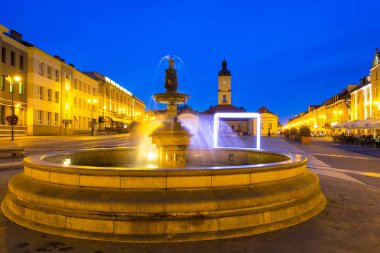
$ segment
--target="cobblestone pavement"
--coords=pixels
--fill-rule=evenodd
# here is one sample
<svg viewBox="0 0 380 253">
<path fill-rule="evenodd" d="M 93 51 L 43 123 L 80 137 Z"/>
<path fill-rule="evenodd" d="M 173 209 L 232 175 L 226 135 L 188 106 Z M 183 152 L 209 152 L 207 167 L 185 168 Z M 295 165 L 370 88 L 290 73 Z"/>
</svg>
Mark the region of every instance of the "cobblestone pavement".
<svg viewBox="0 0 380 253">
<path fill-rule="evenodd" d="M 293 253 L 295 252 L 322 253 L 375 253 L 380 252 L 380 179 L 380 160 L 377 155 L 380 150 L 345 146 L 338 146 L 326 140 L 317 139 L 309 146 L 305 146 L 287 142 L 279 138 L 263 138 L 263 148 L 284 152 L 302 153 L 309 158 L 308 167 L 319 175 L 322 189 L 328 200 L 325 210 L 310 220 L 295 226 L 277 231 L 254 236 L 232 239 L 183 243 L 157 244 L 134 244 L 102 242 L 67 238 L 32 231 L 19 226 L 0 215 L 0 252 L 14 253 L 43 252 L 117 253 L 122 252 L 205 252 L 209 253 L 214 252 Z M 0 170 L 0 199 L 4 198 L 7 182 L 12 175 L 19 173 L 22 169 Z"/>
</svg>

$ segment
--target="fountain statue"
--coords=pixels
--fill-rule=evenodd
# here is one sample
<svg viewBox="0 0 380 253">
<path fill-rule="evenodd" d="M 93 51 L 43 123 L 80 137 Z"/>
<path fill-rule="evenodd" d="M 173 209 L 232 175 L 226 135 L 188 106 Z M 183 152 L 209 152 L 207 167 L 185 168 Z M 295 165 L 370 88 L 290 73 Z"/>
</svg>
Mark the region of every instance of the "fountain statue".
<svg viewBox="0 0 380 253">
<path fill-rule="evenodd" d="M 159 167 L 170 168 L 182 168 L 186 167 L 186 161 L 185 156 L 187 147 L 190 143 L 191 135 L 186 128 L 184 128 L 178 120 L 177 115 L 177 105 L 180 104 L 186 103 L 189 97 L 187 94 L 177 92 L 178 85 L 178 81 L 176 69 L 174 69 L 174 62 L 173 58 L 168 59 L 169 67 L 166 71 L 165 84 L 166 92 L 156 94 L 153 96 L 156 101 L 160 103 L 167 104 L 167 108 L 166 115 L 162 123 L 162 125 L 151 134 L 152 139 L 152 143 L 156 145 L 158 150 L 158 155 Z"/>
<path fill-rule="evenodd" d="M 281 154 L 268 151 L 233 148 L 188 148 L 192 136 L 177 120 L 177 105 L 184 103 L 189 99 L 188 95 L 177 91 L 178 87 L 177 71 L 174 67 L 174 60 L 170 58 L 165 80 L 166 92 L 153 95 L 157 102 L 167 104 L 166 114 L 160 126 L 150 134 L 153 144 L 157 146 L 158 152 L 159 166 L 154 168 L 138 162 L 139 149 L 132 147 L 116 147 L 83 149 L 28 156 L 24 160 L 24 171 L 12 177 L 8 184 L 9 191 L 1 204 L 1 210 L 7 218 L 24 227 L 42 232 L 69 237 L 108 241 L 131 242 L 175 242 L 208 240 L 247 236 L 277 230 L 298 224 L 313 217 L 323 210 L 326 200 L 320 188 L 318 177 L 306 168 L 306 157 L 296 154 Z M 150 160 L 155 158 L 146 148 L 144 153 Z"/>
<path fill-rule="evenodd" d="M 171 56 L 168 61 L 169 65 L 169 68 L 165 71 L 166 75 L 164 88 L 165 87 L 167 91 L 168 92 L 177 92 L 178 87 L 178 83 L 177 72 L 175 68 L 174 70 L 174 60 Z"/>
</svg>

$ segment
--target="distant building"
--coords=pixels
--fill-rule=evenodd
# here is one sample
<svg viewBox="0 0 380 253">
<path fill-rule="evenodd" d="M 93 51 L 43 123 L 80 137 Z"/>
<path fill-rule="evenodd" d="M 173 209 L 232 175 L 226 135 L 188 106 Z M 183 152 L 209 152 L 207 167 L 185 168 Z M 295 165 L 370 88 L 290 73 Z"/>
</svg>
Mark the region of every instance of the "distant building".
<svg viewBox="0 0 380 253">
<path fill-rule="evenodd" d="M 277 135 L 278 131 L 278 117 L 277 115 L 273 113 L 265 107 L 264 106 L 260 108 L 256 111 L 261 115 L 261 135 L 270 135 L 272 136 Z"/>
<path fill-rule="evenodd" d="M 98 110 L 100 126 L 101 129 L 117 129 L 121 130 L 126 129 L 135 121 L 143 121 L 145 106 L 144 102 L 135 96 L 129 91 L 107 77 L 96 72 L 84 72 L 84 73 L 98 82 L 99 86 L 99 91 L 98 95 L 99 103 L 99 108 Z"/>
<path fill-rule="evenodd" d="M 214 106 L 209 106 L 211 107 L 202 113 L 202 117 L 213 117 L 214 114 L 220 112 L 247 112 L 243 107 L 237 107 L 232 104 L 231 79 L 231 73 L 227 66 L 227 62 L 225 58 L 222 63 L 222 69 L 218 73 L 218 104 Z M 225 122 L 227 124 L 222 124 L 219 130 L 221 134 L 225 134 L 256 135 L 256 128 L 254 127 L 254 123 L 252 119 L 221 119 L 221 122 Z"/>
<path fill-rule="evenodd" d="M 298 128 L 304 125 L 309 126 L 312 132 L 312 133 L 319 134 L 319 133 L 328 134 L 332 133 L 337 125 L 347 121 L 350 119 L 350 106 L 352 102 L 351 100 L 350 93 L 356 90 L 359 85 L 349 84 L 346 89 L 342 89 L 340 93 L 336 94 L 325 101 L 320 106 L 316 105 L 312 105 L 308 107 L 308 111 L 303 112 L 299 113 L 296 117 L 289 119 L 288 123 L 282 128 L 284 129 L 294 127 Z"/>
<path fill-rule="evenodd" d="M 242 107 L 237 107 L 232 104 L 231 79 L 231 73 L 227 66 L 227 61 L 224 59 L 222 63 L 222 68 L 218 74 L 218 104 L 214 106 L 209 106 L 211 107 L 202 113 L 203 117 L 209 115 L 210 117 L 219 112 L 230 112 L 241 113 L 246 112 L 246 109 Z M 227 124 L 221 125 L 220 132 L 222 133 L 229 134 L 233 133 L 243 135 L 256 135 L 256 120 L 250 119 L 243 119 L 220 119 Z M 261 114 L 262 121 L 261 124 L 261 135 L 268 135 L 268 131 L 272 135 L 276 135 L 278 130 L 278 116 L 270 111 L 265 107 L 261 107 L 257 112 Z"/>
</svg>

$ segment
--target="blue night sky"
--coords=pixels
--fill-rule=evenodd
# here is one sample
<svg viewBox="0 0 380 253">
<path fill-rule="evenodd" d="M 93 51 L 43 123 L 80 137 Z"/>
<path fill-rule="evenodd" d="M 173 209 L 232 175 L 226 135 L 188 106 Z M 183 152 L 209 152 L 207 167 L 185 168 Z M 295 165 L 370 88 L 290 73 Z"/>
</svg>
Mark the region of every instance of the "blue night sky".
<svg viewBox="0 0 380 253">
<path fill-rule="evenodd" d="M 158 106 L 152 101 L 151 94 L 163 91 L 165 63 L 159 64 L 162 57 L 169 54 L 179 56 L 185 63 L 178 63 L 179 79 L 179 90 L 190 94 L 189 106 L 202 111 L 217 103 L 217 74 L 225 56 L 232 74 L 232 103 L 238 107 L 242 106 L 249 111 L 256 111 L 260 106 L 265 106 L 274 113 L 278 113 L 282 122 L 307 108 L 308 104 L 319 104 L 340 91 L 348 84 L 358 83 L 360 78 L 368 74 L 376 47 L 380 47 L 379 14 L 379 0 L 351 1 L 316 0 L 300 1 L 149 1 L 136 0 L 132 1 L 67 1 L 23 1 L 3 0 L 0 23 L 23 34 L 24 39 L 52 55 L 57 54 L 83 71 L 98 71 L 124 86 L 146 102 L 147 109 L 154 109 Z"/>
</svg>

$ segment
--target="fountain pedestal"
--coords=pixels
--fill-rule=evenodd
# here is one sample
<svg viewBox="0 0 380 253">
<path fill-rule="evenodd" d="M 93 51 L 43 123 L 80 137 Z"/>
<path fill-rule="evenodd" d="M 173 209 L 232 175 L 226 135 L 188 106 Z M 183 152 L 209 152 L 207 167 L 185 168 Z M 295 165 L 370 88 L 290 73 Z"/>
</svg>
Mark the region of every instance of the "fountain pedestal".
<svg viewBox="0 0 380 253">
<path fill-rule="evenodd" d="M 182 168 L 186 167 L 186 163 L 185 156 L 187 147 L 190 143 L 191 134 L 177 121 L 177 117 L 172 117 L 168 116 L 165 120 L 163 124 L 151 134 L 153 144 L 156 144 L 158 151 L 159 168 Z"/>
</svg>

